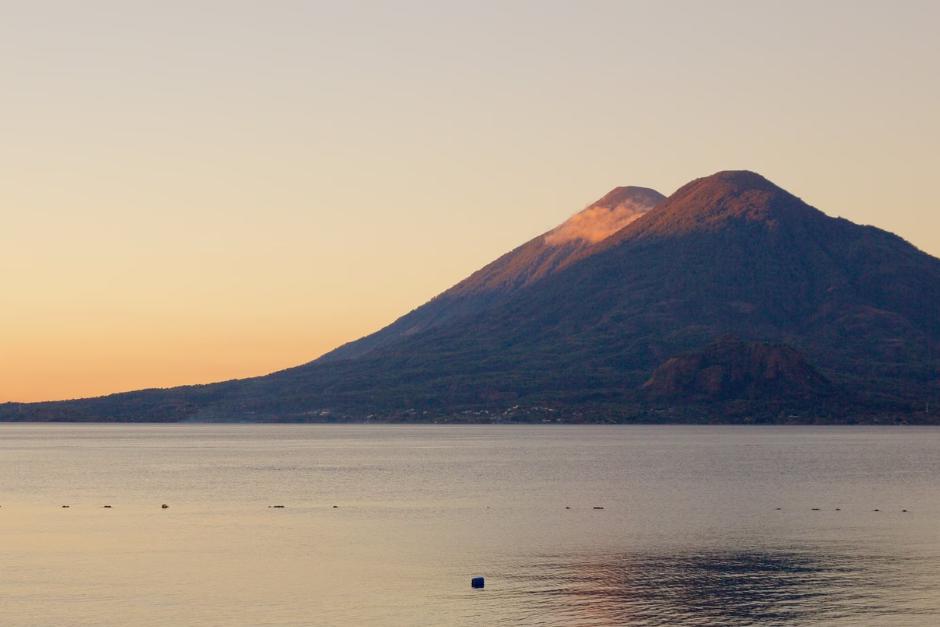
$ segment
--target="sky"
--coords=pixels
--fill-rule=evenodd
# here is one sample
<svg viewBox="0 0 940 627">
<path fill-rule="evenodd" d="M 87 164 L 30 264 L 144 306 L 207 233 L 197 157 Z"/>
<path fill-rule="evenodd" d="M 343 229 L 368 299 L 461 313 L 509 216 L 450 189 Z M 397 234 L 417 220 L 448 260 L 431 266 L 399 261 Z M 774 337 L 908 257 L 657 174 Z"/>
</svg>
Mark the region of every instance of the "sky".
<svg viewBox="0 0 940 627">
<path fill-rule="evenodd" d="M 667 194 L 692 179 L 726 169 L 753 169 L 827 213 L 893 231 L 934 256 L 940 256 L 940 215 L 935 185 L 940 159 L 940 2 L 625 1 L 321 2 L 0 0 L 0 402 L 58 399 L 259 375 L 304 362 L 393 321 L 504 252 L 558 224 L 617 185 L 648 186 Z"/>
</svg>

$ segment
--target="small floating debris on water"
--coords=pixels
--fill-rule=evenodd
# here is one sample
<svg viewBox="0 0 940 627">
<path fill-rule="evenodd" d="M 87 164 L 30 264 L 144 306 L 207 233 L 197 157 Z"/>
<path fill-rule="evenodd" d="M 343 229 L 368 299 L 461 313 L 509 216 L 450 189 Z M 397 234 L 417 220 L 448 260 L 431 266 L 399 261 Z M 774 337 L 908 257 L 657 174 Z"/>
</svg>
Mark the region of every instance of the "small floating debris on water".
<svg viewBox="0 0 940 627">
<path fill-rule="evenodd" d="M 820 511 L 820 508 L 811 508 L 813 512 L 814 511 Z"/>
<path fill-rule="evenodd" d="M 166 504 L 162 504 L 161 507 L 161 509 L 168 509 L 169 506 Z"/>
<path fill-rule="evenodd" d="M 874 509 L 873 512 L 880 512 L 880 509 Z"/>
<path fill-rule="evenodd" d="M 106 509 L 110 509 L 113 507 L 110 505 L 104 505 L 103 508 Z"/>
<path fill-rule="evenodd" d="M 909 510 L 905 509 L 900 510 L 905 513 L 908 512 L 908 511 Z"/>
<path fill-rule="evenodd" d="M 596 510 L 602 510 L 605 508 L 601 506 L 594 506 L 593 509 Z"/>
<path fill-rule="evenodd" d="M 70 508 L 70 505 L 62 505 L 61 508 Z"/>
<path fill-rule="evenodd" d="M 473 577 L 471 580 L 471 587 L 476 589 L 480 589 L 484 588 L 485 580 L 484 582 L 484 577 Z"/>
<path fill-rule="evenodd" d="M 268 508 L 281 509 L 283 509 L 287 506 L 283 505 L 269 505 Z"/>
<path fill-rule="evenodd" d="M 334 509 L 336 509 L 340 506 L 336 505 L 332 505 L 333 510 Z"/>
<path fill-rule="evenodd" d="M 841 511 L 841 508 L 835 508 L 835 511 Z"/>
<path fill-rule="evenodd" d="M 569 506 L 565 506 L 566 511 L 567 510 L 569 510 L 572 508 Z"/>
<path fill-rule="evenodd" d="M 776 511 L 780 511 L 783 509 L 780 507 L 776 507 L 775 509 Z"/>
</svg>

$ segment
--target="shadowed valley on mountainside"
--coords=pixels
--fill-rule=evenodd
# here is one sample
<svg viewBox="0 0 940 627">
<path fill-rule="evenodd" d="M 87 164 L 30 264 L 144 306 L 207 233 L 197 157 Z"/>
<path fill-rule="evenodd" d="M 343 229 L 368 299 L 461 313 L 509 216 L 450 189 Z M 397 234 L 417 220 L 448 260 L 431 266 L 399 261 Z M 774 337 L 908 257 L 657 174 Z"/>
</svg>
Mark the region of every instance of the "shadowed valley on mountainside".
<svg viewBox="0 0 940 627">
<path fill-rule="evenodd" d="M 201 386 L 133 392 L 92 399 L 0 406 L 3 420 L 179 421 L 184 420 L 338 421 L 799 422 L 937 422 L 940 417 L 925 412 L 939 379 L 931 355 L 940 353 L 940 262 L 891 233 L 826 215 L 755 173 L 723 172 L 691 182 L 666 198 L 647 188 L 619 187 L 557 228 L 515 249 L 379 332 L 343 346 L 313 362 L 262 377 Z"/>
</svg>

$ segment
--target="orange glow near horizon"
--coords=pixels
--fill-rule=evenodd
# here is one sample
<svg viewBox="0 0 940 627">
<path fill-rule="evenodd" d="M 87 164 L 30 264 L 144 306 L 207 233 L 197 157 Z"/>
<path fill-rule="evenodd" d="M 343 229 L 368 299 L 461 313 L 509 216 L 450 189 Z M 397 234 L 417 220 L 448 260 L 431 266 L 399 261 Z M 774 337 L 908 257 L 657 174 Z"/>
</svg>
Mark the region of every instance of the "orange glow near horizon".
<svg viewBox="0 0 940 627">
<path fill-rule="evenodd" d="M 0 402 L 51 400 L 258 375 L 308 361 L 340 344 L 379 329 L 513 247 L 554 227 L 619 184 L 651 187 L 667 195 L 691 179 L 725 169 L 753 169 L 827 213 L 891 230 L 934 255 L 940 254 L 940 216 L 932 190 L 940 141 L 940 47 L 934 32 L 940 4 L 914 0 L 901 7 L 845 1 L 762 4 L 739 1 L 648 3 L 374 3 L 160 3 L 145 7 L 112 0 L 44 2 L 7 7 L 0 25 L 0 73 L 5 85 L 0 124 Z"/>
</svg>

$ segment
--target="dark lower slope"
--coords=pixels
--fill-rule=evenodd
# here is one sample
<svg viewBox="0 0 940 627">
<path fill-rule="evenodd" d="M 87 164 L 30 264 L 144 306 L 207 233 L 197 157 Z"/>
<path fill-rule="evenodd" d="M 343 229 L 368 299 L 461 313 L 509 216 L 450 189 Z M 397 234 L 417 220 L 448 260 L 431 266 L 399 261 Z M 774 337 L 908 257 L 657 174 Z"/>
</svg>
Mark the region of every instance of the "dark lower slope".
<svg viewBox="0 0 940 627">
<path fill-rule="evenodd" d="M 606 241 L 600 251 L 515 292 L 499 304 L 382 345 L 356 359 L 310 364 L 257 379 L 190 388 L 141 392 L 85 401 L 1 407 L 2 419 L 217 420 L 505 419 L 564 420 L 773 422 L 780 421 L 940 421 L 940 415 L 924 415 L 925 400 L 935 393 L 938 372 L 927 355 L 940 353 L 940 262 L 887 232 L 828 217 L 752 173 L 722 173 L 692 183 Z M 826 386 L 809 385 L 799 393 L 756 393 L 753 386 L 730 387 L 718 399 L 691 395 L 651 395 L 643 387 L 655 370 L 674 356 L 699 351 L 728 334 L 747 342 L 784 343 L 798 353 L 783 390 L 811 369 L 830 383 Z"/>
<path fill-rule="evenodd" d="M 358 358 L 376 349 L 396 342 L 437 326 L 470 316 L 498 305 L 512 297 L 514 292 L 561 269 L 571 260 L 586 253 L 592 244 L 584 241 L 573 241 L 555 246 L 546 245 L 543 234 L 499 258 L 470 277 L 376 332 L 343 345 L 325 354 L 316 361 L 322 363 Z"/>
</svg>

